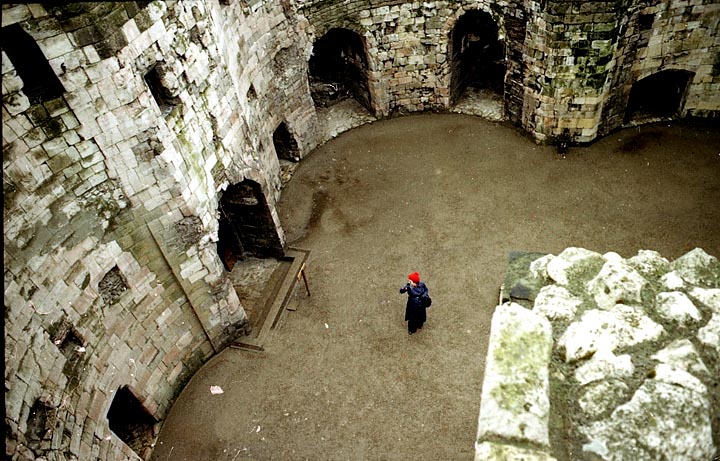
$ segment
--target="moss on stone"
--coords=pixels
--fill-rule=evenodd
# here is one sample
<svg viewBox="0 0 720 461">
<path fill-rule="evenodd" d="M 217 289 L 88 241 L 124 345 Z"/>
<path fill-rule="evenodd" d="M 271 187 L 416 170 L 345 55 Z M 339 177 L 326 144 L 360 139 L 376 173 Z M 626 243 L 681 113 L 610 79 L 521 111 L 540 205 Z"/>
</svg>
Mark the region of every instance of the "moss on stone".
<svg viewBox="0 0 720 461">
<path fill-rule="evenodd" d="M 491 394 L 502 408 L 514 413 L 521 413 L 527 411 L 526 405 L 527 401 L 525 396 L 544 386 L 539 371 L 546 367 L 549 359 L 550 341 L 540 330 L 526 331 L 518 319 L 513 319 L 512 323 L 504 326 L 493 351 L 494 363 L 501 375 L 511 377 L 517 377 L 517 381 L 504 383 L 492 390 Z"/>
</svg>

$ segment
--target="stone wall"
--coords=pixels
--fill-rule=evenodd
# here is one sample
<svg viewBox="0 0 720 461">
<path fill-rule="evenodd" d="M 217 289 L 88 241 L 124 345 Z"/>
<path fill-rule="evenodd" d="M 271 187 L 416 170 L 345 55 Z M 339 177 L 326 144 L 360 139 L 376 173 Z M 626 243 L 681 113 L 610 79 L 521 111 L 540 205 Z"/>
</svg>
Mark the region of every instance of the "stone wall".
<svg viewBox="0 0 720 461">
<path fill-rule="evenodd" d="M 717 30 L 719 9 L 712 0 L 645 4 L 597 2 L 330 0 L 236 0 L 181 2 L 155 0 L 151 2 L 84 2 L 46 8 L 39 4 L 2 4 L 3 152 L 7 454 L 12 459 L 117 459 L 147 456 L 150 442 L 133 451 L 110 430 L 107 415 L 118 389 L 127 387 L 154 420 L 161 420 L 186 381 L 212 355 L 248 329 L 247 316 L 227 276 L 217 250 L 220 199 L 230 186 L 251 180 L 263 193 L 276 234 L 271 240 L 286 243 L 275 207 L 281 191 L 283 174 L 272 135 L 282 126 L 300 159 L 326 140 L 328 119 L 319 117 L 310 94 L 308 71 L 314 43 L 332 28 L 346 28 L 358 34 L 365 48 L 372 116 L 451 108 L 452 30 L 466 12 L 481 11 L 496 23 L 506 58 L 503 96 L 505 117 L 539 140 L 551 140 L 567 127 L 576 141 L 587 141 L 620 126 L 633 83 L 668 66 L 695 73 L 682 111 L 689 115 L 716 116 L 720 107 Z M 351 127 L 362 116 L 334 126 Z"/>
<path fill-rule="evenodd" d="M 501 302 L 493 316 L 479 418 L 475 461 L 515 459 L 553 460 L 596 459 L 607 461 L 643 460 L 706 461 L 718 457 L 720 445 L 720 260 L 698 248 L 671 262 L 655 252 L 642 250 L 627 260 L 612 252 L 604 255 L 580 248 L 568 248 L 558 255 L 523 255 L 513 258 L 501 294 Z"/>
<path fill-rule="evenodd" d="M 498 26 L 500 39 L 505 47 L 506 70 L 504 96 L 506 118 L 522 127 L 540 141 L 553 141 L 565 131 L 576 142 L 589 142 L 622 126 L 625 112 L 633 84 L 650 75 L 668 69 L 684 70 L 693 75 L 679 115 L 716 117 L 720 108 L 720 83 L 718 29 L 720 10 L 715 2 L 707 0 L 655 2 L 651 5 L 635 1 L 576 2 L 569 0 L 530 2 L 451 1 L 437 0 L 428 2 L 351 0 L 338 7 L 332 2 L 321 0 L 298 1 L 299 11 L 309 22 L 308 33 L 312 43 L 333 27 L 353 30 L 364 39 L 371 71 L 370 86 L 375 116 L 426 110 L 446 110 L 450 107 L 451 63 L 453 53 L 450 35 L 459 18 L 468 11 L 479 10 L 489 13 Z"/>
<path fill-rule="evenodd" d="M 298 36 L 284 8 L 271 2 L 254 11 L 239 4 L 227 6 L 209 2 L 100 2 L 47 10 L 38 4 L 3 5 L 2 27 L 20 25 L 35 41 L 63 87 L 61 96 L 48 100 L 29 99 L 17 67 L 3 49 L 3 140 L 6 339 L 6 438 L 8 459 L 118 459 L 148 457 L 150 443 L 132 450 L 110 430 L 107 415 L 118 389 L 127 387 L 153 419 L 161 420 L 183 385 L 207 359 L 247 329 L 247 317 L 216 252 L 218 198 L 227 186 L 249 178 L 260 185 L 266 196 L 279 237 L 283 239 L 274 205 L 280 190 L 279 166 L 272 142 L 273 129 L 284 119 L 291 130 L 308 131 L 314 109 L 296 69 L 274 58 L 283 49 L 293 50 Z M 247 102 L 250 83 L 255 85 L 255 101 Z M 298 143 L 306 153 L 311 142 Z M 240 31 L 245 39 L 238 41 L 234 31 Z"/>
</svg>

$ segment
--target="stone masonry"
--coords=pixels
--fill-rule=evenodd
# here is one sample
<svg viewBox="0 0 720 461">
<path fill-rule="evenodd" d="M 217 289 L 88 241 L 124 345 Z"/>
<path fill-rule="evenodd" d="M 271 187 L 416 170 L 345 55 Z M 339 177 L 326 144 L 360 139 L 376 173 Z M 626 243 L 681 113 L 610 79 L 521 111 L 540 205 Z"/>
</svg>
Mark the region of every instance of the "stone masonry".
<svg viewBox="0 0 720 461">
<path fill-rule="evenodd" d="M 517 125 L 540 142 L 553 142 L 565 129 L 574 142 L 588 142 L 623 125 L 630 95 L 642 79 L 673 70 L 689 79 L 674 116 L 716 117 L 720 110 L 720 6 L 713 0 L 592 2 L 448 0 L 208 0 L 188 2 L 154 0 L 129 2 L 21 3 L 2 5 L 2 47 L 6 437 L 6 455 L 11 460 L 147 459 L 159 424 L 188 379 L 213 355 L 252 328 L 218 252 L 222 195 L 241 183 L 261 193 L 273 241 L 286 245 L 276 209 L 289 159 L 280 159 L 274 135 L 281 129 L 296 161 L 342 130 L 385 116 L 428 110 L 482 113 L 488 101 L 452 106 L 451 83 L 458 80 L 460 50 L 451 41 L 456 24 L 469 13 L 480 13 L 496 25 L 504 56 L 501 94 L 493 95 L 492 107 L 501 107 L 499 117 Z M 311 96 L 309 66 L 316 42 L 334 28 L 357 34 L 368 92 L 369 110 L 338 102 L 335 113 L 317 109 Z M 136 421 L 108 421 L 114 404 L 132 396 L 145 414 Z M 657 301 L 669 315 L 682 308 L 688 325 L 696 324 L 695 313 L 676 293 Z M 613 420 L 586 429 L 611 444 Z M 141 421 L 141 434 L 120 437 L 110 425 L 133 427 Z M 707 309 L 696 304 L 699 295 L 686 292 L 704 322 Z M 542 431 L 542 418 L 533 417 L 524 430 Z M 570 352 L 583 359 L 587 347 L 570 342 Z M 539 362 L 525 372 L 545 382 Z M 547 329 L 538 319 L 531 333 L 546 337 Z M 714 335 L 711 321 L 702 330 L 707 337 Z M 476 40 L 472 31 L 463 39 Z"/>
<path fill-rule="evenodd" d="M 654 251 L 642 250 L 627 260 L 614 253 L 602 254 L 579 248 L 568 248 L 558 255 L 524 255 L 513 263 L 493 318 L 479 419 L 475 461 L 504 460 L 557 460 L 596 459 L 606 461 L 672 460 L 677 461 L 707 461 L 719 455 L 720 442 L 720 260 L 698 248 L 671 262 Z"/>
</svg>

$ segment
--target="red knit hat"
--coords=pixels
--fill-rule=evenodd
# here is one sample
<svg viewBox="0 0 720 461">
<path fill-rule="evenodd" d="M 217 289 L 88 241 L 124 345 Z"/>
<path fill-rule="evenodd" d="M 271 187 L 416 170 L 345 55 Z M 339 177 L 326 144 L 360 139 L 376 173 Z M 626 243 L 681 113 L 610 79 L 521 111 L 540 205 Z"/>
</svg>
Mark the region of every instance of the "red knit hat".
<svg viewBox="0 0 720 461">
<path fill-rule="evenodd" d="M 408 279 L 417 284 L 418 283 L 420 282 L 420 275 L 418 272 L 414 272 L 408 276 Z"/>
</svg>

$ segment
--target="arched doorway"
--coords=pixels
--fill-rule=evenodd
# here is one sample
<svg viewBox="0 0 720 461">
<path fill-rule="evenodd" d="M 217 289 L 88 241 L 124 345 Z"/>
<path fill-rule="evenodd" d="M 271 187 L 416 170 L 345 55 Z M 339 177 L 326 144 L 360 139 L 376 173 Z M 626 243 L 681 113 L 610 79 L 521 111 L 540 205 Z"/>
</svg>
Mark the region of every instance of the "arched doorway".
<svg viewBox="0 0 720 461">
<path fill-rule="evenodd" d="M 681 114 L 684 104 L 689 84 L 694 76 L 693 72 L 682 70 L 664 70 L 635 82 L 632 87 L 625 114 L 625 123 L 656 118 L 668 118 L 675 117 Z"/>
<path fill-rule="evenodd" d="M 347 98 L 353 98 L 372 113 L 371 100 L 368 85 L 368 65 L 364 41 L 361 36 L 351 30 L 340 28 L 333 28 L 314 43 L 312 56 L 309 62 L 309 78 L 312 97 L 316 107 L 327 107 Z"/>
<path fill-rule="evenodd" d="M 502 95 L 504 91 L 505 63 L 505 53 L 503 43 L 499 40 L 498 27 L 488 12 L 477 10 L 471 10 L 460 17 L 451 33 L 451 89 L 450 100 L 451 104 L 457 102 L 468 89 L 485 90 L 497 95 Z"/>
<path fill-rule="evenodd" d="M 217 250 L 226 270 L 231 271 L 236 261 L 251 256 L 262 258 L 271 257 L 280 257 L 284 256 L 284 250 L 268 205 L 260 185 L 256 182 L 247 179 L 239 183 L 231 185 L 223 192 L 219 202 L 219 226 Z"/>
</svg>

